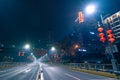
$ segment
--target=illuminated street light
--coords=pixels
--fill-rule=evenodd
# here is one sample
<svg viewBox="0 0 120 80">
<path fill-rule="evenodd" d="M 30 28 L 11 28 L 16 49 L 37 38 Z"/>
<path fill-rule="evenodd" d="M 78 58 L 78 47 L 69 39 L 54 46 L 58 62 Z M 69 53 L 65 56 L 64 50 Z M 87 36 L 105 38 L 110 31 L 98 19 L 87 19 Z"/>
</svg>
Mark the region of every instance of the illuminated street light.
<svg viewBox="0 0 120 80">
<path fill-rule="evenodd" d="M 87 14 L 91 14 L 94 13 L 96 8 L 95 5 L 91 4 L 87 6 L 85 10 Z"/>
<path fill-rule="evenodd" d="M 51 50 L 54 51 L 55 51 L 55 47 L 52 47 Z"/>
<path fill-rule="evenodd" d="M 25 49 L 29 49 L 30 47 L 29 43 L 28 45 L 27 43 L 24 47 Z"/>
<path fill-rule="evenodd" d="M 77 44 L 75 44 L 74 47 L 74 49 L 78 49 L 80 46 Z"/>
</svg>

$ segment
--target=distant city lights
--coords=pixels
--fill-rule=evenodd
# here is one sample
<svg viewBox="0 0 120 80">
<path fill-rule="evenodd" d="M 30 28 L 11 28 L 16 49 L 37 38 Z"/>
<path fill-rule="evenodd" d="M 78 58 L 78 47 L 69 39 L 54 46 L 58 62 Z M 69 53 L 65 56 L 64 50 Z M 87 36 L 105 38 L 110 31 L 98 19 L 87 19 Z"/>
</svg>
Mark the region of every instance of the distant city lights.
<svg viewBox="0 0 120 80">
<path fill-rule="evenodd" d="M 90 34 L 96 34 L 94 32 L 90 32 Z"/>
<path fill-rule="evenodd" d="M 86 52 L 88 50 L 84 49 L 78 49 L 78 51 L 81 51 Z"/>
</svg>

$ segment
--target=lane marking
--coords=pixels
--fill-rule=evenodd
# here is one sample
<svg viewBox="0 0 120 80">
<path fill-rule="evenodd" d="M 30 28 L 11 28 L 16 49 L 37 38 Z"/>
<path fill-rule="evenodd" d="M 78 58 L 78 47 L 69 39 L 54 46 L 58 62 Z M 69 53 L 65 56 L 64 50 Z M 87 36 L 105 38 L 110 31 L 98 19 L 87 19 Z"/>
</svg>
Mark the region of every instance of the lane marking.
<svg viewBox="0 0 120 80">
<path fill-rule="evenodd" d="M 36 80 L 44 80 L 42 69 L 42 64 L 39 63 L 39 68 L 37 73 Z"/>
<path fill-rule="evenodd" d="M 41 73 L 41 80 L 44 80 L 43 73 Z"/>
<path fill-rule="evenodd" d="M 30 69 L 25 70 L 26 73 L 32 70 Z"/>
<path fill-rule="evenodd" d="M 29 80 L 33 80 L 32 79 L 34 76 L 36 71 L 34 71 L 34 72 L 29 79 Z"/>
<path fill-rule="evenodd" d="M 40 68 L 41 74 L 40 72 L 41 79 L 39 80 L 44 80 L 43 72 L 42 65 L 41 63 Z"/>
<path fill-rule="evenodd" d="M 29 67 L 25 67 L 24 69 L 20 70 L 16 70 L 12 72 L 4 73 L 6 74 L 1 74 L 0 77 L 2 77 L 6 76 L 10 74 L 16 75 L 25 71 L 26 70 L 30 69 L 32 67 L 27 66 Z"/>
<path fill-rule="evenodd" d="M 67 73 L 64 74 L 66 75 L 73 78 L 77 80 L 81 80 L 80 79 L 71 75 Z"/>
</svg>

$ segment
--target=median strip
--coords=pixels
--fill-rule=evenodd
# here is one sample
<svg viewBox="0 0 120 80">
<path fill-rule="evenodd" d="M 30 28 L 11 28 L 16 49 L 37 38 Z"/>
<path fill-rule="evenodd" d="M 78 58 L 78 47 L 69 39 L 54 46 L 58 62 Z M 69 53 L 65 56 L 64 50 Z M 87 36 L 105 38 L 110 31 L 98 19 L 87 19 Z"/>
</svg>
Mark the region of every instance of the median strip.
<svg viewBox="0 0 120 80">
<path fill-rule="evenodd" d="M 42 65 L 39 64 L 40 67 L 39 68 L 37 75 L 36 80 L 44 80 L 43 74 Z"/>
</svg>

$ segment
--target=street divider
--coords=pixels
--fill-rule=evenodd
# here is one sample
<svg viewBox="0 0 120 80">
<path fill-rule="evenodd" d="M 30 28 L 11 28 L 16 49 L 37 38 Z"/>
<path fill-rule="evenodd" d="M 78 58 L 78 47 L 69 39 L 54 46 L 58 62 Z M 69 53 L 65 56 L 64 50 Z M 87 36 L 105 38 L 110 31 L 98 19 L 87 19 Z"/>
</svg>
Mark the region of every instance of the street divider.
<svg viewBox="0 0 120 80">
<path fill-rule="evenodd" d="M 39 63 L 39 67 L 37 75 L 36 80 L 44 80 L 43 75 L 42 65 L 40 64 Z"/>
</svg>

